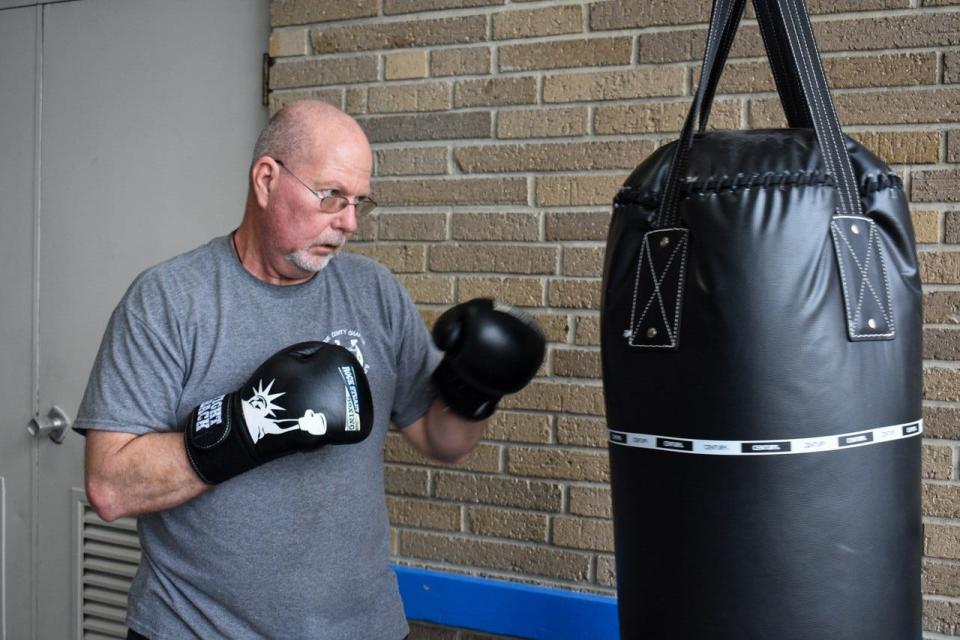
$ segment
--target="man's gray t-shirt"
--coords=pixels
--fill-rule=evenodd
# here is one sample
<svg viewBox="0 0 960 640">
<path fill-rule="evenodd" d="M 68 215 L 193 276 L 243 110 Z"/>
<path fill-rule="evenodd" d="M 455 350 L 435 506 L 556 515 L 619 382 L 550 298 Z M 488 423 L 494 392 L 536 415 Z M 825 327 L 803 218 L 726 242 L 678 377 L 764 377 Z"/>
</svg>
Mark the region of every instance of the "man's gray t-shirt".
<svg viewBox="0 0 960 640">
<path fill-rule="evenodd" d="M 388 565 L 388 526 L 383 483 L 383 443 L 390 421 L 404 427 L 424 415 L 433 397 L 429 377 L 437 358 L 422 320 L 406 292 L 387 269 L 361 255 L 339 254 L 308 283 L 276 287 L 256 279 L 240 265 L 227 236 L 145 271 L 135 280 L 110 319 L 74 427 L 140 434 L 180 430 L 189 413 L 199 402 L 240 388 L 261 362 L 280 349 L 300 341 L 321 340 L 339 344 L 353 352 L 365 367 L 374 400 L 375 425 L 368 439 L 356 445 L 323 447 L 313 452 L 291 454 L 241 474 L 178 507 L 138 518 L 143 557 L 129 596 L 128 625 L 153 640 L 268 638 L 398 640 L 408 633 L 395 577 Z"/>
</svg>

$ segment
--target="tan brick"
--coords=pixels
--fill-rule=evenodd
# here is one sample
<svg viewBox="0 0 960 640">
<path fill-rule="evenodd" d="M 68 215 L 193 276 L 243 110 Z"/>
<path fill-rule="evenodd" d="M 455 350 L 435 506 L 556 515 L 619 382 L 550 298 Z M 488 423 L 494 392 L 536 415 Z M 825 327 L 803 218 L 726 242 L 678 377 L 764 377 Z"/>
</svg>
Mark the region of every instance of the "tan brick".
<svg viewBox="0 0 960 640">
<path fill-rule="evenodd" d="M 574 384 L 547 382 L 541 382 L 535 380 L 517 394 L 505 397 L 501 404 L 504 409 L 520 409 L 565 412 L 578 414 L 603 415 L 604 409 L 602 386 L 598 385 Z"/>
<path fill-rule="evenodd" d="M 351 239 L 353 243 L 372 241 L 376 239 L 376 234 L 378 215 L 366 215 L 357 220 L 357 230 Z"/>
<path fill-rule="evenodd" d="M 591 517 L 608 518 L 612 517 L 612 509 L 610 489 L 608 486 L 584 485 L 571 485 L 569 489 L 569 510 L 571 514 Z"/>
<path fill-rule="evenodd" d="M 553 353 L 553 374 L 561 377 L 600 378 L 600 352 L 595 350 L 575 349 L 555 349 Z"/>
<path fill-rule="evenodd" d="M 547 342 L 560 343 L 566 342 L 569 331 L 571 326 L 569 317 L 565 314 L 529 312 L 544 332 Z"/>
<path fill-rule="evenodd" d="M 960 370 L 956 369 L 937 367 L 924 368 L 923 377 L 923 398 L 929 400 L 960 401 Z"/>
<path fill-rule="evenodd" d="M 576 280 L 554 280 L 549 282 L 547 300 L 550 307 L 599 310 L 600 302 L 600 279 L 595 279 Z"/>
<path fill-rule="evenodd" d="M 559 512 L 562 502 L 562 488 L 560 483 L 512 478 L 481 476 L 471 474 L 444 472 L 437 472 L 434 481 L 434 497 L 468 503 L 479 503 L 491 505 L 549 512 Z"/>
<path fill-rule="evenodd" d="M 616 564 L 614 556 L 597 556 L 596 579 L 599 585 L 613 588 L 616 587 Z"/>
<path fill-rule="evenodd" d="M 578 316 L 576 319 L 574 343 L 578 345 L 586 345 L 599 346 L 600 342 L 600 323 L 599 316 L 594 315 L 590 316 Z"/>
<path fill-rule="evenodd" d="M 944 83 L 950 84 L 955 83 L 960 83 L 960 53 L 952 52 L 948 52 L 944 54 L 944 60 L 943 64 L 944 68 Z"/>
<path fill-rule="evenodd" d="M 690 106 L 689 101 L 676 101 L 672 102 L 654 102 L 628 105 L 600 106 L 595 109 L 594 128 L 596 134 L 651 133 L 658 132 L 677 132 L 681 131 Z M 741 112 L 740 100 L 720 99 L 715 101 L 710 118 L 710 128 L 721 129 L 734 129 L 739 128 Z M 635 161 L 649 153 L 652 149 L 645 151 L 638 146 L 633 157 Z"/>
<path fill-rule="evenodd" d="M 588 119 L 588 109 L 584 107 L 551 109 L 541 108 L 524 110 L 502 111 L 498 113 L 496 123 L 496 136 L 503 139 L 549 137 L 564 137 L 584 135 L 587 133 Z"/>
<path fill-rule="evenodd" d="M 559 248 L 551 246 L 515 245 L 444 244 L 431 246 L 429 265 L 431 270 L 444 272 L 451 271 L 531 274 L 551 274 L 555 272 Z"/>
<path fill-rule="evenodd" d="M 296 88 L 310 86 L 355 83 L 377 80 L 377 63 L 376 56 L 365 55 L 352 57 L 297 60 L 280 60 L 271 66 L 269 76 L 270 89 Z"/>
<path fill-rule="evenodd" d="M 902 53 L 871 55 L 843 56 L 834 55 L 823 58 L 823 65 L 829 84 L 833 89 L 871 87 L 885 87 L 936 84 L 937 61 L 935 52 L 921 53 Z M 725 67 L 717 94 L 759 92 L 768 92 L 776 90 L 769 64 L 765 59 L 761 61 L 733 61 Z M 694 79 L 699 78 L 700 70 L 699 64 L 694 70 Z"/>
<path fill-rule="evenodd" d="M 491 49 L 487 47 L 457 47 L 432 50 L 430 54 L 430 72 L 432 76 L 481 75 L 489 74 L 491 65 Z"/>
<path fill-rule="evenodd" d="M 857 11 L 869 11 L 878 9 L 907 8 L 911 6 L 911 0 L 810 0 L 808 7 L 811 13 L 818 14 L 822 14 Z"/>
<path fill-rule="evenodd" d="M 443 147 L 415 147 L 405 148 L 378 149 L 374 151 L 376 162 L 376 173 L 382 176 L 443 174 L 447 172 L 447 149 Z"/>
<path fill-rule="evenodd" d="M 564 247 L 561 266 L 561 274 L 566 276 L 583 277 L 600 277 L 603 271 L 604 247 L 574 246 Z"/>
<path fill-rule="evenodd" d="M 531 144 L 506 144 L 462 147 L 454 150 L 454 158 L 461 171 L 469 173 L 535 171 L 552 171 L 589 170 L 634 167 L 639 159 L 653 151 L 653 142 L 648 140 L 633 141 L 610 141 Z"/>
<path fill-rule="evenodd" d="M 701 62 L 706 39 L 707 30 L 701 26 L 685 29 L 674 29 L 667 31 L 642 32 L 639 36 L 639 64 L 658 64 L 687 61 Z M 763 42 L 756 24 L 745 24 L 740 27 L 730 53 L 731 62 L 739 58 L 765 56 Z"/>
<path fill-rule="evenodd" d="M 359 87 L 351 87 L 346 90 L 345 107 L 348 114 L 362 114 L 367 112 L 367 89 Z"/>
<path fill-rule="evenodd" d="M 490 112 L 454 112 L 446 113 L 368 117 L 357 119 L 366 132 L 371 142 L 395 142 L 411 140 L 435 140 L 488 137 L 492 129 Z"/>
<path fill-rule="evenodd" d="M 890 90 L 834 94 L 834 100 L 840 122 L 846 125 L 920 123 L 950 123 L 960 121 L 960 89 L 948 89 L 912 90 Z M 778 103 L 772 99 L 750 101 L 750 121 L 752 127 L 780 126 L 783 120 Z"/>
<path fill-rule="evenodd" d="M 478 7 L 504 4 L 504 0 L 384 0 L 384 14 L 387 15 L 418 12 L 467 7 Z"/>
<path fill-rule="evenodd" d="M 935 169 L 914 171 L 912 175 L 911 200 L 915 202 L 960 202 L 960 168 L 952 169 Z"/>
<path fill-rule="evenodd" d="M 545 176 L 536 178 L 536 202 L 538 206 L 572 206 L 595 205 L 610 205 L 615 195 L 626 179 L 628 173 L 619 173 L 611 175 L 579 175 Z"/>
<path fill-rule="evenodd" d="M 537 80 L 533 77 L 497 77 L 497 78 L 457 81 L 454 90 L 454 108 L 485 106 L 495 106 L 533 104 L 537 102 Z"/>
<path fill-rule="evenodd" d="M 923 283 L 950 284 L 960 284 L 960 251 L 923 251 L 918 254 L 921 275 Z"/>
<path fill-rule="evenodd" d="M 923 211 L 915 209 L 911 211 L 911 218 L 917 243 L 935 243 L 939 241 L 939 214 L 935 211 Z"/>
<path fill-rule="evenodd" d="M 610 224 L 610 211 L 578 211 L 576 212 L 552 212 L 545 215 L 544 222 L 544 236 L 548 241 L 557 240 L 606 240 Z"/>
<path fill-rule="evenodd" d="M 935 484 L 923 483 L 923 515 L 947 518 L 960 518 L 960 485 L 948 484 Z"/>
<path fill-rule="evenodd" d="M 419 304 L 454 304 L 454 278 L 448 276 L 426 275 L 399 275 L 400 281 L 410 294 L 413 301 Z"/>
<path fill-rule="evenodd" d="M 936 291 L 924 293 L 924 307 L 923 314 L 925 322 L 940 324 L 960 324 L 960 292 L 954 291 Z"/>
<path fill-rule="evenodd" d="M 572 73 L 552 75 L 544 77 L 543 98 L 545 103 L 554 103 L 607 100 L 621 100 L 625 99 L 684 95 L 686 91 L 686 69 L 672 65 L 671 67 L 644 67 L 626 70 L 586 73 Z"/>
<path fill-rule="evenodd" d="M 451 239 L 460 240 L 535 241 L 539 239 L 539 215 L 534 213 L 510 213 L 493 212 L 489 213 L 453 213 Z"/>
<path fill-rule="evenodd" d="M 588 452 L 550 448 L 538 448 L 514 446 L 507 449 L 507 471 L 513 475 L 542 478 L 604 482 L 609 480 L 608 457 L 606 452 Z"/>
<path fill-rule="evenodd" d="M 947 446 L 929 445 L 924 443 L 922 453 L 923 477 L 928 479 L 949 480 L 953 478 L 954 463 L 953 462 L 953 449 Z"/>
<path fill-rule="evenodd" d="M 868 50 L 952 46 L 958 43 L 958 13 L 940 14 L 928 13 L 908 16 L 901 14 L 877 17 L 815 21 L 814 28 L 821 52 L 848 52 L 858 50 Z M 702 57 L 707 31 L 703 26 L 665 31 L 641 32 L 639 40 L 639 60 L 640 64 L 689 61 L 699 61 Z M 731 59 L 763 56 L 763 43 L 755 24 L 744 24 L 739 30 L 731 52 Z M 848 6 L 861 9 L 871 3 L 854 0 L 836 3 L 831 0 L 823 0 L 823 4 L 837 7 Z M 903 4 L 906 0 L 890 0 Z"/>
<path fill-rule="evenodd" d="M 607 425 L 605 420 L 585 417 L 577 417 L 561 416 L 557 418 L 556 434 L 557 442 L 562 445 L 599 448 L 606 448 L 608 441 Z"/>
<path fill-rule="evenodd" d="M 530 513 L 521 511 L 484 507 L 469 507 L 467 511 L 466 519 L 469 524 L 469 531 L 480 536 L 535 542 L 547 542 L 548 517 L 544 514 Z"/>
<path fill-rule="evenodd" d="M 884 132 L 850 132 L 850 136 L 872 151 L 889 164 L 910 164 L 933 163 L 938 162 L 940 139 L 939 133 L 935 131 L 886 131 Z"/>
<path fill-rule="evenodd" d="M 932 524 L 928 523 L 923 525 L 924 541 L 924 555 L 928 556 L 955 560 L 960 559 L 960 527 L 950 525 Z"/>
<path fill-rule="evenodd" d="M 292 56 L 303 56 L 309 54 L 308 43 L 308 30 L 304 28 L 296 28 L 294 29 L 286 29 L 274 30 L 270 35 L 268 46 L 269 57 L 273 58 Z"/>
<path fill-rule="evenodd" d="M 376 49 L 393 49 L 451 44 L 463 44 L 482 41 L 486 38 L 486 17 L 481 15 L 393 22 L 368 21 L 362 24 L 335 28 L 320 28 L 312 30 L 311 34 L 314 51 L 319 54 Z"/>
<path fill-rule="evenodd" d="M 612 521 L 605 519 L 559 516 L 555 516 L 553 520 L 553 525 L 551 541 L 555 546 L 598 551 L 609 552 L 614 551 Z"/>
<path fill-rule="evenodd" d="M 393 526 L 406 526 L 419 528 L 452 531 L 459 531 L 461 527 L 461 510 L 459 505 L 440 503 L 424 500 L 387 496 L 387 508 L 390 521 Z"/>
<path fill-rule="evenodd" d="M 632 37 L 615 37 L 613 38 L 596 38 L 540 42 L 528 44 L 502 45 L 499 51 L 499 68 L 501 72 L 575 67 L 575 68 L 630 64 L 632 54 Z"/>
<path fill-rule="evenodd" d="M 403 436 L 398 433 L 389 433 L 386 439 L 384 450 L 384 460 L 389 462 L 426 465 L 480 472 L 495 472 L 500 471 L 501 446 L 481 443 L 471 452 L 465 462 L 455 465 L 446 465 L 429 459 L 422 455 L 409 444 Z"/>
<path fill-rule="evenodd" d="M 924 359 L 935 360 L 960 360 L 960 328 L 937 329 L 925 328 L 923 332 L 923 347 Z"/>
<path fill-rule="evenodd" d="M 691 0 L 650 0 L 638 3 L 627 0 L 613 0 L 590 3 L 590 26 L 593 31 L 656 26 L 673 26 L 683 24 L 707 22 L 710 17 L 710 7 L 704 3 Z"/>
<path fill-rule="evenodd" d="M 485 439 L 489 440 L 500 441 L 534 443 L 548 443 L 550 439 L 550 420 L 549 416 L 542 414 L 513 412 L 509 411 L 499 411 L 490 418 L 485 434 Z"/>
<path fill-rule="evenodd" d="M 403 51 L 384 54 L 384 79 L 389 80 L 396 80 L 420 78 L 425 78 L 428 74 L 428 53 L 425 49 L 421 51 Z"/>
<path fill-rule="evenodd" d="M 944 213 L 944 242 L 951 244 L 960 244 L 960 211 L 949 211 Z M 938 240 L 933 240 L 930 242 L 935 242 Z"/>
<path fill-rule="evenodd" d="M 492 297 L 512 305 L 532 307 L 542 305 L 545 288 L 543 281 L 539 279 L 529 278 L 503 277 L 459 277 L 458 301 L 462 302 L 479 297 Z"/>
<path fill-rule="evenodd" d="M 585 580 L 589 577 L 590 554 L 556 549 L 551 547 L 473 539 L 460 536 L 448 536 L 410 531 L 404 531 L 400 540 L 400 550 L 403 555 L 429 560 L 442 561 L 474 567 L 482 567 L 570 580 Z"/>
<path fill-rule="evenodd" d="M 273 0 L 270 4 L 271 25 L 275 27 L 279 26 L 340 20 L 352 18 L 372 16 L 376 15 L 378 11 L 378 0 L 324 0 L 324 2 L 316 2 L 312 0 Z"/>
<path fill-rule="evenodd" d="M 379 215 L 379 239 L 384 240 L 443 240 L 446 236 L 446 213 L 401 213 L 392 212 Z"/>
<path fill-rule="evenodd" d="M 924 436 L 930 438 L 939 438 L 953 440 L 960 439 L 960 409 L 949 407 L 928 407 L 923 407 L 924 432 Z"/>
<path fill-rule="evenodd" d="M 915 15 L 898 14 L 866 18 L 835 20 L 816 22 L 814 28 L 818 44 L 822 51 L 844 51 L 951 46 L 960 45 L 960 12 L 936 13 L 929 12 Z"/>
<path fill-rule="evenodd" d="M 330 89 L 316 89 L 284 91 L 271 91 L 269 94 L 269 111 L 271 116 L 281 109 L 284 106 L 294 101 L 308 99 L 320 100 L 339 108 L 343 105 L 344 93 L 344 89 Z"/>
<path fill-rule="evenodd" d="M 424 469 L 416 469 L 401 467 L 395 465 L 387 464 L 385 468 L 385 490 L 389 494 L 427 497 L 429 493 L 429 478 L 428 471 Z"/>
<path fill-rule="evenodd" d="M 375 185 L 377 201 L 384 205 L 394 206 L 407 205 L 446 205 L 527 204 L 527 182 L 525 178 L 472 178 L 468 179 L 379 181 Z"/>
<path fill-rule="evenodd" d="M 498 40 L 566 34 L 583 32 L 584 27 L 584 11 L 580 5 L 567 5 L 527 10 L 516 10 L 500 12 L 493 15 L 493 39 Z"/>
<path fill-rule="evenodd" d="M 940 595 L 952 597 L 960 597 L 960 565 L 930 560 L 924 560 L 922 577 L 923 593 L 933 595 Z"/>
<path fill-rule="evenodd" d="M 960 163 L 960 130 L 951 130 L 947 132 L 947 161 L 953 163 Z"/>
<path fill-rule="evenodd" d="M 426 245 L 398 244 L 363 244 L 351 243 L 348 247 L 349 251 L 366 256 L 382 264 L 395 273 L 411 273 L 424 271 L 426 256 Z"/>
<path fill-rule="evenodd" d="M 923 630 L 953 636 L 960 632 L 960 603 L 951 601 L 930 599 L 924 598 L 923 603 Z"/>
<path fill-rule="evenodd" d="M 446 110 L 450 108 L 451 96 L 451 86 L 446 83 L 419 83 L 411 84 L 380 86 L 370 87 L 368 91 L 368 113 L 388 113 L 434 111 Z"/>
</svg>

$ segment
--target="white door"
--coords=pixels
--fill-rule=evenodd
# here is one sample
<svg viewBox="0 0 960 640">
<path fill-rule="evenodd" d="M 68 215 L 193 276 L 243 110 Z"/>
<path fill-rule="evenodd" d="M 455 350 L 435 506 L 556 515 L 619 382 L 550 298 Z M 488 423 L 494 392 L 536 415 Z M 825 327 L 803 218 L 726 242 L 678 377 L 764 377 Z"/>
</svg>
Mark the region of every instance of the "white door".
<svg viewBox="0 0 960 640">
<path fill-rule="evenodd" d="M 11 166 L 36 188 L 16 194 L 17 209 L 3 208 L 1 266 L 14 265 L 2 279 L 1 332 L 16 331 L 19 343 L 2 336 L 1 393 L 25 392 L 30 401 L 13 399 L 9 405 L 44 414 L 55 404 L 74 418 L 108 315 L 136 274 L 144 268 L 196 246 L 237 226 L 242 214 L 251 149 L 267 113 L 261 102 L 261 63 L 269 32 L 268 0 L 80 0 L 0 11 L 0 74 L 14 66 L 19 80 L 16 111 L 0 110 L 0 145 L 38 123 L 25 151 L 38 150 L 36 163 L 26 154 Z M 23 437 L 25 425 L 4 424 L 0 446 L 0 472 L 6 488 L 6 562 L 0 585 L 7 638 L 49 640 L 120 635 L 124 602 L 122 586 L 98 568 L 110 563 L 110 546 L 135 559 L 136 550 L 127 548 L 122 526 L 85 541 L 83 516 L 82 437 L 70 432 L 61 445 L 44 438 Z M 4 196 L 6 202 L 9 154 L 0 153 Z M 8 295 L 26 301 L 26 309 L 7 309 Z M 35 76 L 24 80 L 22 68 L 37 59 Z M 18 233 L 19 243 L 7 237 L 8 226 Z M 8 364 L 7 344 L 17 347 Z M 13 366 L 26 358 L 26 371 Z"/>
</svg>

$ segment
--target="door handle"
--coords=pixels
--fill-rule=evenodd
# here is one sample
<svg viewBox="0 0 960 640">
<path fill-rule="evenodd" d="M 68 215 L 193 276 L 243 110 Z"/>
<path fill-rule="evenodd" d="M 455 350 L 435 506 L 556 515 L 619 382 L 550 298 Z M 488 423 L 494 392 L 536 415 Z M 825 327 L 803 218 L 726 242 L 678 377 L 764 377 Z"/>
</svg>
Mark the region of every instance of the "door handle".
<svg viewBox="0 0 960 640">
<path fill-rule="evenodd" d="M 28 432 L 31 436 L 40 437 L 45 434 L 55 443 L 61 444 L 65 438 L 71 425 L 71 421 L 67 414 L 60 408 L 55 405 L 51 407 L 46 416 L 36 416 L 31 419 L 27 427 Z"/>
</svg>

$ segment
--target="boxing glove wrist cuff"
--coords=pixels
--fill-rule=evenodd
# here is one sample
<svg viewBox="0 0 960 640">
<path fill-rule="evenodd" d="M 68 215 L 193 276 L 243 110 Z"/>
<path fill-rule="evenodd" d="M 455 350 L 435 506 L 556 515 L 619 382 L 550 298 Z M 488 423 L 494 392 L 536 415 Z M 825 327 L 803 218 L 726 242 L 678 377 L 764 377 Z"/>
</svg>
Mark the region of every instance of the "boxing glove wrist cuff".
<svg viewBox="0 0 960 640">
<path fill-rule="evenodd" d="M 434 385 L 442 399 L 453 412 L 466 420 L 479 421 L 487 419 L 496 411 L 497 404 L 502 397 L 483 392 L 472 385 L 460 375 L 448 359 L 444 358 L 435 370 L 432 377 Z"/>
<path fill-rule="evenodd" d="M 242 416 L 239 393 L 231 393 L 204 401 L 191 412 L 184 429 L 186 451 L 189 462 L 199 477 L 207 484 L 218 484 L 257 465 Z"/>
</svg>

